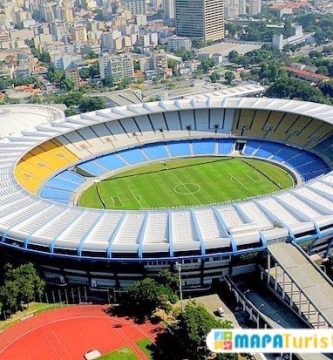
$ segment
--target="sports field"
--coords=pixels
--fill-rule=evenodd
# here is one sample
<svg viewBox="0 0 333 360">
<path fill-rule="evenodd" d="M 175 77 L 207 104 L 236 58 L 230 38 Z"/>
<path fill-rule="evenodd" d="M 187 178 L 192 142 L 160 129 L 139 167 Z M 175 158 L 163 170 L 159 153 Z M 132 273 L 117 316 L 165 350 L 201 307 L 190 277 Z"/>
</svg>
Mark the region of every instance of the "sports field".
<svg viewBox="0 0 333 360">
<path fill-rule="evenodd" d="M 93 185 L 82 194 L 79 201 L 80 206 L 96 208 L 119 209 L 142 209 L 163 208 L 204 205 L 242 199 L 259 195 L 267 194 L 275 191 L 293 186 L 293 178 L 289 173 L 279 167 L 263 161 L 251 159 L 204 157 L 195 157 L 197 158 L 179 159 L 146 165 L 120 173 L 108 179 Z"/>
</svg>

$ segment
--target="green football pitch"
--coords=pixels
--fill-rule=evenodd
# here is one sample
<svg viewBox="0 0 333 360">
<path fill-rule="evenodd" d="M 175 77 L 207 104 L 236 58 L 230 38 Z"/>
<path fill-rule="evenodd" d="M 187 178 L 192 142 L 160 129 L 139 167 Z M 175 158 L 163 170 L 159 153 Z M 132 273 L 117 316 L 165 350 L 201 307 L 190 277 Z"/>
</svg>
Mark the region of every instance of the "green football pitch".
<svg viewBox="0 0 333 360">
<path fill-rule="evenodd" d="M 95 208 L 120 209 L 146 209 L 194 206 L 221 203 L 234 200 L 238 200 L 270 193 L 282 189 L 292 187 L 294 183 L 293 178 L 287 171 L 275 165 L 260 160 L 218 157 L 195 157 L 197 158 L 178 159 L 146 165 L 125 171 L 93 185 L 80 195 L 79 206 Z"/>
</svg>

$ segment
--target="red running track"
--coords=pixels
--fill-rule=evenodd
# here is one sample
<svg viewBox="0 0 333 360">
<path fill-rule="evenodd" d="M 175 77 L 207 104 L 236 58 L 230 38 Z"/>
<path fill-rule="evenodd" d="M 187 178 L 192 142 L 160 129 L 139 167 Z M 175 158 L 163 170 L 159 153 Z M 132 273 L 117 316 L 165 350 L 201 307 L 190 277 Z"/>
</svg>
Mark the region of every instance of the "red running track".
<svg viewBox="0 0 333 360">
<path fill-rule="evenodd" d="M 107 307 L 91 305 L 65 307 L 57 310 L 49 311 L 23 321 L 0 334 L 0 360 L 82 360 L 85 353 L 90 350 L 97 349 L 103 354 L 107 353 L 125 346 L 130 347 L 140 360 L 147 359 L 146 354 L 135 344 L 139 339 L 148 338 L 154 341 L 158 327 L 148 322 L 144 324 L 136 324 L 131 320 L 124 317 L 113 317 L 105 312 Z"/>
</svg>

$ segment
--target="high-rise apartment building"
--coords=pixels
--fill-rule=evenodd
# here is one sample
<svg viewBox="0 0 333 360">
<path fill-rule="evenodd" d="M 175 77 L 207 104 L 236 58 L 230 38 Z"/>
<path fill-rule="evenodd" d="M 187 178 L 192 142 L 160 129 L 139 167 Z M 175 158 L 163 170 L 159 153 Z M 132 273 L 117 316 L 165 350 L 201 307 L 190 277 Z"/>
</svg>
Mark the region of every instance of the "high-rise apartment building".
<svg viewBox="0 0 333 360">
<path fill-rule="evenodd" d="M 175 0 L 163 0 L 164 17 L 167 19 L 174 19 L 175 17 Z"/>
<path fill-rule="evenodd" d="M 101 79 L 105 79 L 106 77 L 111 76 L 116 81 L 122 80 L 124 78 L 128 77 L 130 78 L 134 76 L 134 68 L 133 59 L 130 54 L 112 55 L 105 53 L 100 57 L 99 61 L 100 69 L 100 73 Z"/>
<path fill-rule="evenodd" d="M 250 16 L 254 16 L 260 14 L 262 9 L 262 0 L 249 0 L 249 14 Z"/>
<path fill-rule="evenodd" d="M 147 13 L 147 9 L 146 0 L 124 0 L 124 5 L 132 14 L 136 15 L 145 14 Z"/>
<path fill-rule="evenodd" d="M 243 15 L 247 13 L 246 10 L 246 0 L 225 0 L 225 18 L 235 18 L 241 15 Z"/>
<path fill-rule="evenodd" d="M 177 35 L 184 36 L 194 39 L 195 38 L 202 39 L 205 41 L 211 41 L 222 40 L 224 37 L 224 0 L 175 0 L 176 10 L 176 19 Z"/>
</svg>

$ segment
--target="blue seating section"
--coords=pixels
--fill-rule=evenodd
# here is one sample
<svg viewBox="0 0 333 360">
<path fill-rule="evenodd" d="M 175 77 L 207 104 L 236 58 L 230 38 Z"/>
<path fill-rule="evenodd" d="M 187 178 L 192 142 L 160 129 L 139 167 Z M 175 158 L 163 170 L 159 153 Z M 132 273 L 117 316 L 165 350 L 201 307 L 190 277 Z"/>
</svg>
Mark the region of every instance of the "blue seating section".
<svg viewBox="0 0 333 360">
<path fill-rule="evenodd" d="M 90 160 L 90 161 L 85 162 L 78 165 L 78 169 L 84 170 L 86 172 L 92 175 L 93 176 L 99 176 L 105 173 L 106 171 L 106 169 L 104 169 L 96 163 L 95 162 L 94 160 Z"/>
<path fill-rule="evenodd" d="M 255 154 L 255 156 L 261 157 L 264 158 L 269 158 L 272 154 L 281 149 L 281 144 L 280 144 L 268 142 L 267 143 L 263 143 Z"/>
<path fill-rule="evenodd" d="M 109 154 L 111 155 L 106 155 L 101 157 L 97 159 L 95 159 L 95 163 L 110 171 L 115 170 L 116 170 L 125 166 L 127 164 L 116 155 L 114 154 Z"/>
<path fill-rule="evenodd" d="M 85 178 L 80 175 L 68 170 L 67 170 L 57 175 L 57 177 L 65 181 L 81 185 L 82 184 L 86 181 Z"/>
<path fill-rule="evenodd" d="M 247 141 L 247 143 L 243 152 L 243 154 L 250 156 L 254 154 L 254 153 L 263 143 L 261 141 L 251 140 L 249 141 Z"/>
<path fill-rule="evenodd" d="M 202 140 L 200 141 L 193 141 L 192 144 L 193 154 L 196 155 L 215 154 L 215 150 L 216 142 L 212 140 Z"/>
<path fill-rule="evenodd" d="M 92 160 L 86 161 L 78 165 L 77 169 L 87 176 L 100 176 L 105 174 L 110 171 L 116 170 L 128 166 L 128 164 L 133 165 L 149 161 L 153 161 L 175 157 L 183 157 L 195 155 L 228 155 L 232 153 L 236 141 L 232 139 L 200 139 L 202 140 L 182 141 L 175 141 L 167 143 L 160 143 L 145 145 L 140 148 L 124 150 L 112 154 L 104 155 Z M 330 171 L 328 165 L 314 154 L 306 152 L 300 149 L 269 141 L 249 140 L 246 145 L 243 151 L 243 155 L 252 156 L 273 160 L 289 166 L 295 169 L 303 178 L 306 181 Z M 67 204 L 81 185 L 85 183 L 86 179 L 85 177 L 71 170 L 67 170 L 60 173 L 48 181 L 43 187 L 40 192 L 41 197 L 61 203 Z"/>
<path fill-rule="evenodd" d="M 118 153 L 121 158 L 125 160 L 128 164 L 133 165 L 142 162 L 146 161 L 146 159 L 143 154 L 141 150 L 137 149 L 132 149 L 130 150 L 126 150 Z"/>
<path fill-rule="evenodd" d="M 68 204 L 68 203 L 73 194 L 74 196 L 74 192 L 67 191 L 65 190 L 57 189 L 46 186 L 44 186 L 40 192 L 40 196 L 46 199 L 52 200 L 61 203 Z"/>
<path fill-rule="evenodd" d="M 324 155 L 333 162 L 333 135 L 330 136 L 318 144 L 315 148 L 315 150 Z"/>
<path fill-rule="evenodd" d="M 189 142 L 185 141 L 180 141 L 178 142 L 172 142 L 167 144 L 170 153 L 172 157 L 189 156 L 191 155 L 190 146 L 189 147 Z"/>
<path fill-rule="evenodd" d="M 149 159 L 154 160 L 165 159 L 169 157 L 169 156 L 164 145 L 154 144 L 150 145 L 148 145 L 144 146 L 143 150 Z"/>
<path fill-rule="evenodd" d="M 329 168 L 326 163 L 314 154 L 305 151 L 300 149 L 277 143 L 251 140 L 247 142 L 247 144 L 243 153 L 246 155 L 269 159 L 279 162 L 295 169 L 303 178 L 306 181 L 325 173 L 329 172 Z"/>
<path fill-rule="evenodd" d="M 218 154 L 221 155 L 229 155 L 233 150 L 235 141 L 231 139 L 220 139 L 222 140 L 218 140 Z"/>
</svg>

